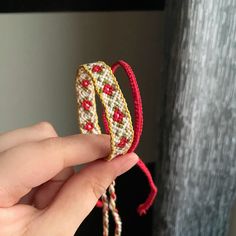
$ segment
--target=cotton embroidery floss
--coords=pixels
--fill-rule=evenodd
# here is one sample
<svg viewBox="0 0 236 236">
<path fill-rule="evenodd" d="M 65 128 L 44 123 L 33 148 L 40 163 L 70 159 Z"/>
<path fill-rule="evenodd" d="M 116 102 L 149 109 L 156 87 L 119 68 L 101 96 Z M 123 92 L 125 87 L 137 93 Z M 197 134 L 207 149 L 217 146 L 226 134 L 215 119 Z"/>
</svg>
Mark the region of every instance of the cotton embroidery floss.
<svg viewBox="0 0 236 236">
<path fill-rule="evenodd" d="M 103 116 L 103 120 L 106 133 L 110 134 L 111 140 L 111 152 L 107 159 L 108 161 L 119 155 L 122 155 L 128 152 L 132 152 L 137 148 L 142 131 L 143 122 L 141 97 L 139 91 L 138 85 L 131 67 L 125 61 L 119 61 L 112 66 L 112 69 L 102 61 L 98 61 L 98 62 L 81 65 L 78 69 L 76 80 L 76 90 L 78 109 L 78 120 L 81 133 L 86 134 L 100 134 L 101 130 L 98 122 L 98 118 L 96 108 L 95 94 L 97 93 L 104 108 Z M 103 207 L 103 236 L 108 236 L 109 232 L 109 210 L 111 211 L 115 224 L 115 236 L 120 236 L 122 229 L 121 220 L 116 205 L 115 181 L 108 187 L 109 199 L 106 193 L 101 196 L 102 203 L 99 200 L 97 206 Z M 134 101 L 135 115 L 135 124 L 133 129 L 131 117 L 128 107 L 114 74 L 116 70 L 119 66 L 123 67 L 128 76 L 132 91 Z M 145 214 L 148 209 L 152 204 L 157 193 L 156 187 L 148 170 L 143 162 L 140 159 L 137 164 L 147 177 L 150 188 L 150 193 L 146 201 L 138 207 L 138 212 L 140 215 Z"/>
</svg>

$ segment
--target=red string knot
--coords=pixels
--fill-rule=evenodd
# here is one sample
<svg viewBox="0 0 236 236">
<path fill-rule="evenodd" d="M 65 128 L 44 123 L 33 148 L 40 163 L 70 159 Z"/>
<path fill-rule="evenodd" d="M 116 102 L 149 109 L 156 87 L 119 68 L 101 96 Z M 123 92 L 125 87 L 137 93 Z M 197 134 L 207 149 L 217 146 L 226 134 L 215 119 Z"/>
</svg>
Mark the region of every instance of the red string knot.
<svg viewBox="0 0 236 236">
<path fill-rule="evenodd" d="M 124 114 L 117 108 L 116 107 L 113 115 L 113 120 L 119 123 L 121 123 L 124 117 Z"/>
<path fill-rule="evenodd" d="M 82 103 L 82 107 L 86 110 L 88 111 L 92 105 L 92 102 L 88 100 L 84 100 Z"/>
</svg>

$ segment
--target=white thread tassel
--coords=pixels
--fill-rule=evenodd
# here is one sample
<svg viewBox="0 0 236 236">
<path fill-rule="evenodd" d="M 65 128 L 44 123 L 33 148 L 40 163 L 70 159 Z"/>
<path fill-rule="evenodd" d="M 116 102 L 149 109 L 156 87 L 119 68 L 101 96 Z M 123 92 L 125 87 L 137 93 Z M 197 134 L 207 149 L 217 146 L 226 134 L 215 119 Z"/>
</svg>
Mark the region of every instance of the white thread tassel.
<svg viewBox="0 0 236 236">
<path fill-rule="evenodd" d="M 106 193 L 105 192 L 102 196 L 103 210 L 103 236 L 108 236 L 109 234 L 109 210 L 111 211 L 115 224 L 115 231 L 114 236 L 121 236 L 122 228 L 122 224 L 120 216 L 118 211 L 116 207 L 116 199 L 117 199 L 115 191 L 115 181 L 113 181 L 109 187 L 108 190 L 109 195 L 110 195 L 108 200 L 108 198 Z"/>
</svg>

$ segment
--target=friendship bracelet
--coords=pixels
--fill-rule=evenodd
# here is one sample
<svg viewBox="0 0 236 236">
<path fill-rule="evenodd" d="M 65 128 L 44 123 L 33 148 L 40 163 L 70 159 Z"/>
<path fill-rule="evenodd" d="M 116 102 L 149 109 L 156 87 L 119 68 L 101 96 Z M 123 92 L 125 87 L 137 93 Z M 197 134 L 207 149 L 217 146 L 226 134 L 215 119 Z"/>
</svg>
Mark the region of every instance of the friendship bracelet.
<svg viewBox="0 0 236 236">
<path fill-rule="evenodd" d="M 114 75 L 109 67 L 104 62 L 98 61 L 100 62 L 85 64 L 79 67 L 76 82 L 76 88 L 78 108 L 79 126 L 82 133 L 87 134 L 92 133 L 97 134 L 101 134 L 101 129 L 98 123 L 98 118 L 96 108 L 95 94 L 97 93 L 105 110 L 105 115 L 109 129 L 111 138 L 111 153 L 107 159 L 110 160 L 119 155 L 126 154 L 133 142 L 134 134 L 130 113 L 128 109 L 127 104 L 122 93 Z"/>
<path fill-rule="evenodd" d="M 130 66 L 125 62 L 120 60 L 111 67 L 111 68 L 102 61 L 81 65 L 78 69 L 76 80 L 76 90 L 78 109 L 78 120 L 81 133 L 86 134 L 101 134 L 101 129 L 98 123 L 98 117 L 96 107 L 96 102 L 95 98 L 97 93 L 104 108 L 102 115 L 105 131 L 111 138 L 111 152 L 107 159 L 109 161 L 117 156 L 122 155 L 128 152 L 134 152 L 139 142 L 142 131 L 143 123 L 142 103 L 138 85 L 134 74 Z M 115 236 L 120 236 L 122 230 L 120 217 L 116 205 L 115 181 L 114 180 L 107 190 L 111 197 L 108 198 L 107 193 L 103 194 L 101 198 L 102 202 L 98 201 L 97 206 L 103 207 L 103 236 L 109 236 L 109 210 L 111 210 L 115 223 Z M 131 117 L 128 107 L 114 74 L 118 67 L 122 67 L 125 71 L 129 79 L 129 82 L 132 92 L 134 108 L 134 129 L 133 129 Z M 148 169 L 140 158 L 137 165 L 143 172 L 146 176 L 150 187 L 150 192 L 145 202 L 139 205 L 138 212 L 140 215 L 145 214 L 150 207 L 152 205 L 157 193 L 157 189 L 154 183 L 151 175 Z"/>
</svg>

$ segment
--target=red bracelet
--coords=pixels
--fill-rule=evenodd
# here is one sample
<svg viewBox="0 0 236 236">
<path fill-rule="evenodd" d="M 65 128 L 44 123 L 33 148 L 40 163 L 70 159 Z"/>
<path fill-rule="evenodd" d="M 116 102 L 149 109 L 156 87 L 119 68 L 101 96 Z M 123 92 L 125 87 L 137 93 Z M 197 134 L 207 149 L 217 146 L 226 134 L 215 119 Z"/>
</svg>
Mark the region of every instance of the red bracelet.
<svg viewBox="0 0 236 236">
<path fill-rule="evenodd" d="M 112 65 L 112 70 L 114 74 L 118 68 L 121 67 L 124 69 L 129 79 L 129 82 L 131 87 L 133 100 L 134 108 L 134 139 L 132 144 L 128 152 L 134 152 L 139 143 L 140 137 L 142 133 L 143 123 L 143 115 L 142 102 L 140 92 L 135 75 L 132 69 L 129 65 L 129 64 L 122 60 L 119 61 Z M 148 169 L 141 159 L 139 159 L 138 166 L 143 172 L 146 176 L 150 188 L 150 192 L 145 202 L 139 205 L 139 206 L 137 210 L 140 215 L 146 214 L 147 210 L 152 206 L 153 202 L 154 201 L 157 194 L 157 187 L 156 187 L 149 170 Z"/>
</svg>

